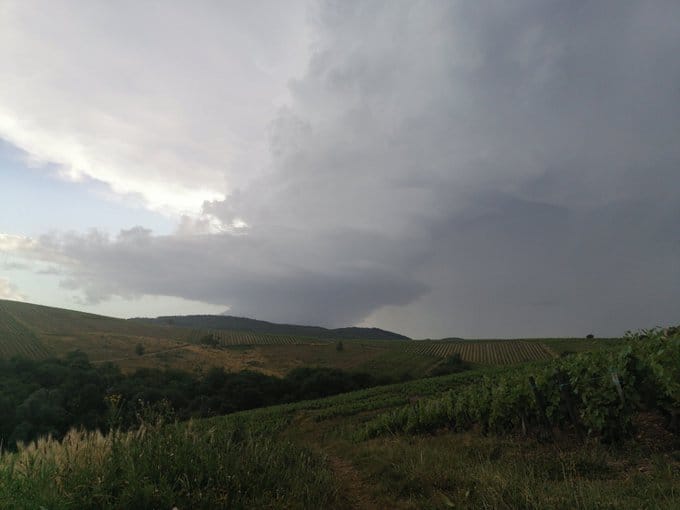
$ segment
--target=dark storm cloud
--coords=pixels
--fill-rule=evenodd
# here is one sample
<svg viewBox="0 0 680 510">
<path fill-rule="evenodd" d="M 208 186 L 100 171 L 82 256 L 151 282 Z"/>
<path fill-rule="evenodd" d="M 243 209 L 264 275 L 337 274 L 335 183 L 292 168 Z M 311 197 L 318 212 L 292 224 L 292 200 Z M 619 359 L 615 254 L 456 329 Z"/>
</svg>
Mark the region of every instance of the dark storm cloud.
<svg viewBox="0 0 680 510">
<path fill-rule="evenodd" d="M 304 76 L 291 84 L 292 103 L 278 114 L 270 129 L 273 164 L 268 174 L 220 202 L 205 203 L 205 212 L 228 225 L 241 218 L 251 227 L 236 233 L 189 236 L 191 224 L 183 225 L 182 234 L 158 239 L 146 233 L 111 241 L 85 237 L 54 241 L 48 251 L 71 260 L 72 286 L 86 289 L 92 298 L 129 292 L 175 295 L 229 305 L 243 314 L 267 318 L 334 324 L 367 321 L 422 336 L 469 335 L 617 334 L 625 329 L 678 321 L 674 305 L 680 297 L 680 199 L 680 58 L 680 5 L 676 2 L 387 2 L 323 2 L 311 15 L 316 36 L 315 51 Z"/>
<path fill-rule="evenodd" d="M 424 292 L 424 285 L 392 269 L 412 265 L 402 254 L 399 243 L 372 235 L 368 236 L 359 232 L 336 232 L 326 238 L 318 237 L 310 244 L 304 231 L 264 232 L 255 231 L 247 235 L 152 236 L 148 230 L 137 228 L 121 232 L 115 241 L 95 231 L 85 236 L 43 236 L 32 255 L 47 261 L 59 257 L 72 275 L 61 284 L 70 289 L 82 288 L 88 302 L 97 302 L 113 295 L 129 297 L 142 294 L 170 295 L 231 306 L 231 313 L 262 316 L 273 320 L 306 322 L 313 318 L 322 324 L 352 324 L 369 310 L 388 304 L 405 305 Z M 385 260 L 383 265 L 375 265 L 376 251 Z"/>
</svg>

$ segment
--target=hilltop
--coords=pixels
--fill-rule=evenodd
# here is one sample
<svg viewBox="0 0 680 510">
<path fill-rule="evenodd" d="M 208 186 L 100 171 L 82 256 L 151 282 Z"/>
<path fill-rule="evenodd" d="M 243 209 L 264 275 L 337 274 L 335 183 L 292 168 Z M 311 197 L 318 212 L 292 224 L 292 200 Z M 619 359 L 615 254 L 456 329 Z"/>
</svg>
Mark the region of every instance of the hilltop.
<svg viewBox="0 0 680 510">
<path fill-rule="evenodd" d="M 22 356 L 33 359 L 61 357 L 74 350 L 83 351 L 93 363 L 113 362 L 127 372 L 140 368 L 172 368 L 192 371 L 220 367 L 232 371 L 251 370 L 273 375 L 284 375 L 294 368 L 305 366 L 382 371 L 395 369 L 417 376 L 425 373 L 441 359 L 431 356 L 405 355 L 397 347 L 409 343 L 404 336 L 374 328 L 342 328 L 335 330 L 311 326 L 280 325 L 252 319 L 208 316 L 169 317 L 154 319 L 119 319 L 84 312 L 15 301 L 0 300 L 0 359 Z M 345 344 L 341 354 L 336 349 L 336 341 L 342 339 Z M 204 343 L 206 337 L 216 340 L 211 344 Z"/>
<path fill-rule="evenodd" d="M 155 318 L 136 318 L 131 320 L 160 325 L 171 325 L 194 329 L 239 331 L 257 333 L 279 335 L 289 335 L 303 337 L 311 337 L 319 339 L 342 340 L 348 339 L 365 340 L 411 340 L 407 336 L 378 328 L 348 327 L 330 329 L 318 326 L 287 324 L 276 323 L 248 318 L 224 315 L 184 315 L 180 316 L 163 316 Z"/>
<path fill-rule="evenodd" d="M 158 508 L 223 508 L 226 500 L 234 508 L 418 509 L 423 508 L 677 508 L 680 501 L 676 489 L 680 475 L 680 443 L 674 416 L 678 409 L 679 327 L 630 336 L 607 348 L 519 366 L 481 368 L 454 374 L 364 389 L 315 400 L 305 400 L 188 422 L 177 422 L 160 407 L 142 419 L 140 431 L 102 433 L 71 432 L 61 444 L 53 438 L 0 456 L 0 507 L 52 507 L 68 499 L 68 507 L 126 508 L 137 505 Z M 173 387 L 166 388 L 167 398 L 172 398 Z"/>
<path fill-rule="evenodd" d="M 459 356 L 462 361 L 478 366 L 515 364 L 533 360 L 547 360 L 566 352 L 600 349 L 616 343 L 616 339 L 548 339 L 470 340 L 451 339 L 434 341 L 413 341 L 402 335 L 375 328 L 349 328 L 329 329 L 316 326 L 288 325 L 237 317 L 204 315 L 159 317 L 154 319 L 119 319 L 77 311 L 13 301 L 0 301 L 0 359 L 8 359 L 16 355 L 34 359 L 62 357 L 75 350 L 81 350 L 94 363 L 113 362 L 127 372 L 140 368 L 168 368 L 192 371 L 220 367 L 232 372 L 247 370 L 283 377 L 295 368 L 318 367 L 366 372 L 376 376 L 411 378 L 441 373 L 452 356 Z"/>
</svg>

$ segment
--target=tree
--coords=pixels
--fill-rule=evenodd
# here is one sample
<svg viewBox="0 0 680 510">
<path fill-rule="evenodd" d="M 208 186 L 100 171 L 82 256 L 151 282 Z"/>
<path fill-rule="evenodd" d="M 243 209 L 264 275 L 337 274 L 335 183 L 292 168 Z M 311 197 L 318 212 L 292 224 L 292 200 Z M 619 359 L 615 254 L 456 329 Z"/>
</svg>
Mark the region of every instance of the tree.
<svg viewBox="0 0 680 510">
<path fill-rule="evenodd" d="M 342 351 L 344 350 L 344 346 L 342 341 L 338 341 L 336 344 L 336 351 Z"/>
<path fill-rule="evenodd" d="M 139 356 L 143 355 L 145 352 L 145 348 L 142 343 L 138 343 L 135 348 L 135 353 Z"/>
</svg>

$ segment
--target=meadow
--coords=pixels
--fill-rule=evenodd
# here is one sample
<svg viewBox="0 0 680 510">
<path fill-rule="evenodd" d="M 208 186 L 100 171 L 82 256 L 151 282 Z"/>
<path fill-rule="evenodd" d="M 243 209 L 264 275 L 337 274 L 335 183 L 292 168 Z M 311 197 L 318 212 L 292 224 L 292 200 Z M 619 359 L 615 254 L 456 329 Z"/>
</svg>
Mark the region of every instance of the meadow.
<svg viewBox="0 0 680 510">
<path fill-rule="evenodd" d="M 0 508 L 20 508 L 415 508 L 675 508 L 680 506 L 680 445 L 678 441 L 680 358 L 677 329 L 646 331 L 620 339 L 573 338 L 461 340 L 337 339 L 267 331 L 259 321 L 256 331 L 190 328 L 159 322 L 125 320 L 0 300 L 0 360 L 20 356 L 26 360 L 5 361 L 0 386 L 4 444 L 0 462 Z"/>
<path fill-rule="evenodd" d="M 140 428 L 129 432 L 90 433 L 74 432 L 62 441 L 45 439 L 3 454 L 0 460 L 0 506 L 8 508 L 127 508 L 354 508 L 680 508 L 680 437 L 677 430 L 680 411 L 680 330 L 671 328 L 634 334 L 605 348 L 517 365 L 488 365 L 452 374 L 363 389 L 326 398 L 296 402 L 189 422 L 162 422 L 162 416 L 148 415 Z"/>
<path fill-rule="evenodd" d="M 189 371 L 206 371 L 216 367 L 232 371 L 250 370 L 282 377 L 294 369 L 308 366 L 368 372 L 388 377 L 415 378 L 436 374 L 450 356 L 459 355 L 464 362 L 477 366 L 492 364 L 515 364 L 535 360 L 547 360 L 562 352 L 598 349 L 607 342 L 581 339 L 442 341 L 411 341 L 386 331 L 361 328 L 342 328 L 338 330 L 270 324 L 261 321 L 207 316 L 186 321 L 187 326 L 197 323 L 239 325 L 250 327 L 250 331 L 184 327 L 181 318 L 165 319 L 155 321 L 118 319 L 80 312 L 11 301 L 0 300 L 0 359 L 8 359 L 16 355 L 34 359 L 45 359 L 51 356 L 62 357 L 75 349 L 84 352 L 91 362 L 98 364 L 112 362 L 128 373 L 144 368 L 178 369 Z M 365 337 L 375 333 L 379 339 L 346 337 L 354 333 Z M 342 338 L 330 338 L 335 330 Z M 396 338 L 386 339 L 390 334 Z"/>
</svg>

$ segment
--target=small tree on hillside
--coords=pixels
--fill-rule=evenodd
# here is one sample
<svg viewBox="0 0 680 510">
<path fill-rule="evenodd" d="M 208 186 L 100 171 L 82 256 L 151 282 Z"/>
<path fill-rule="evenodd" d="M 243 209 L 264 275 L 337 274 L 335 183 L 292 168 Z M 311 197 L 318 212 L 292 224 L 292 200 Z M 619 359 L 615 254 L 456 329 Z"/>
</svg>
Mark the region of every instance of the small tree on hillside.
<svg viewBox="0 0 680 510">
<path fill-rule="evenodd" d="M 338 341 L 336 344 L 336 351 L 342 351 L 344 350 L 344 346 L 342 341 Z"/>
<path fill-rule="evenodd" d="M 139 356 L 143 355 L 145 352 L 145 348 L 142 343 L 138 343 L 135 348 L 135 353 Z"/>
</svg>

